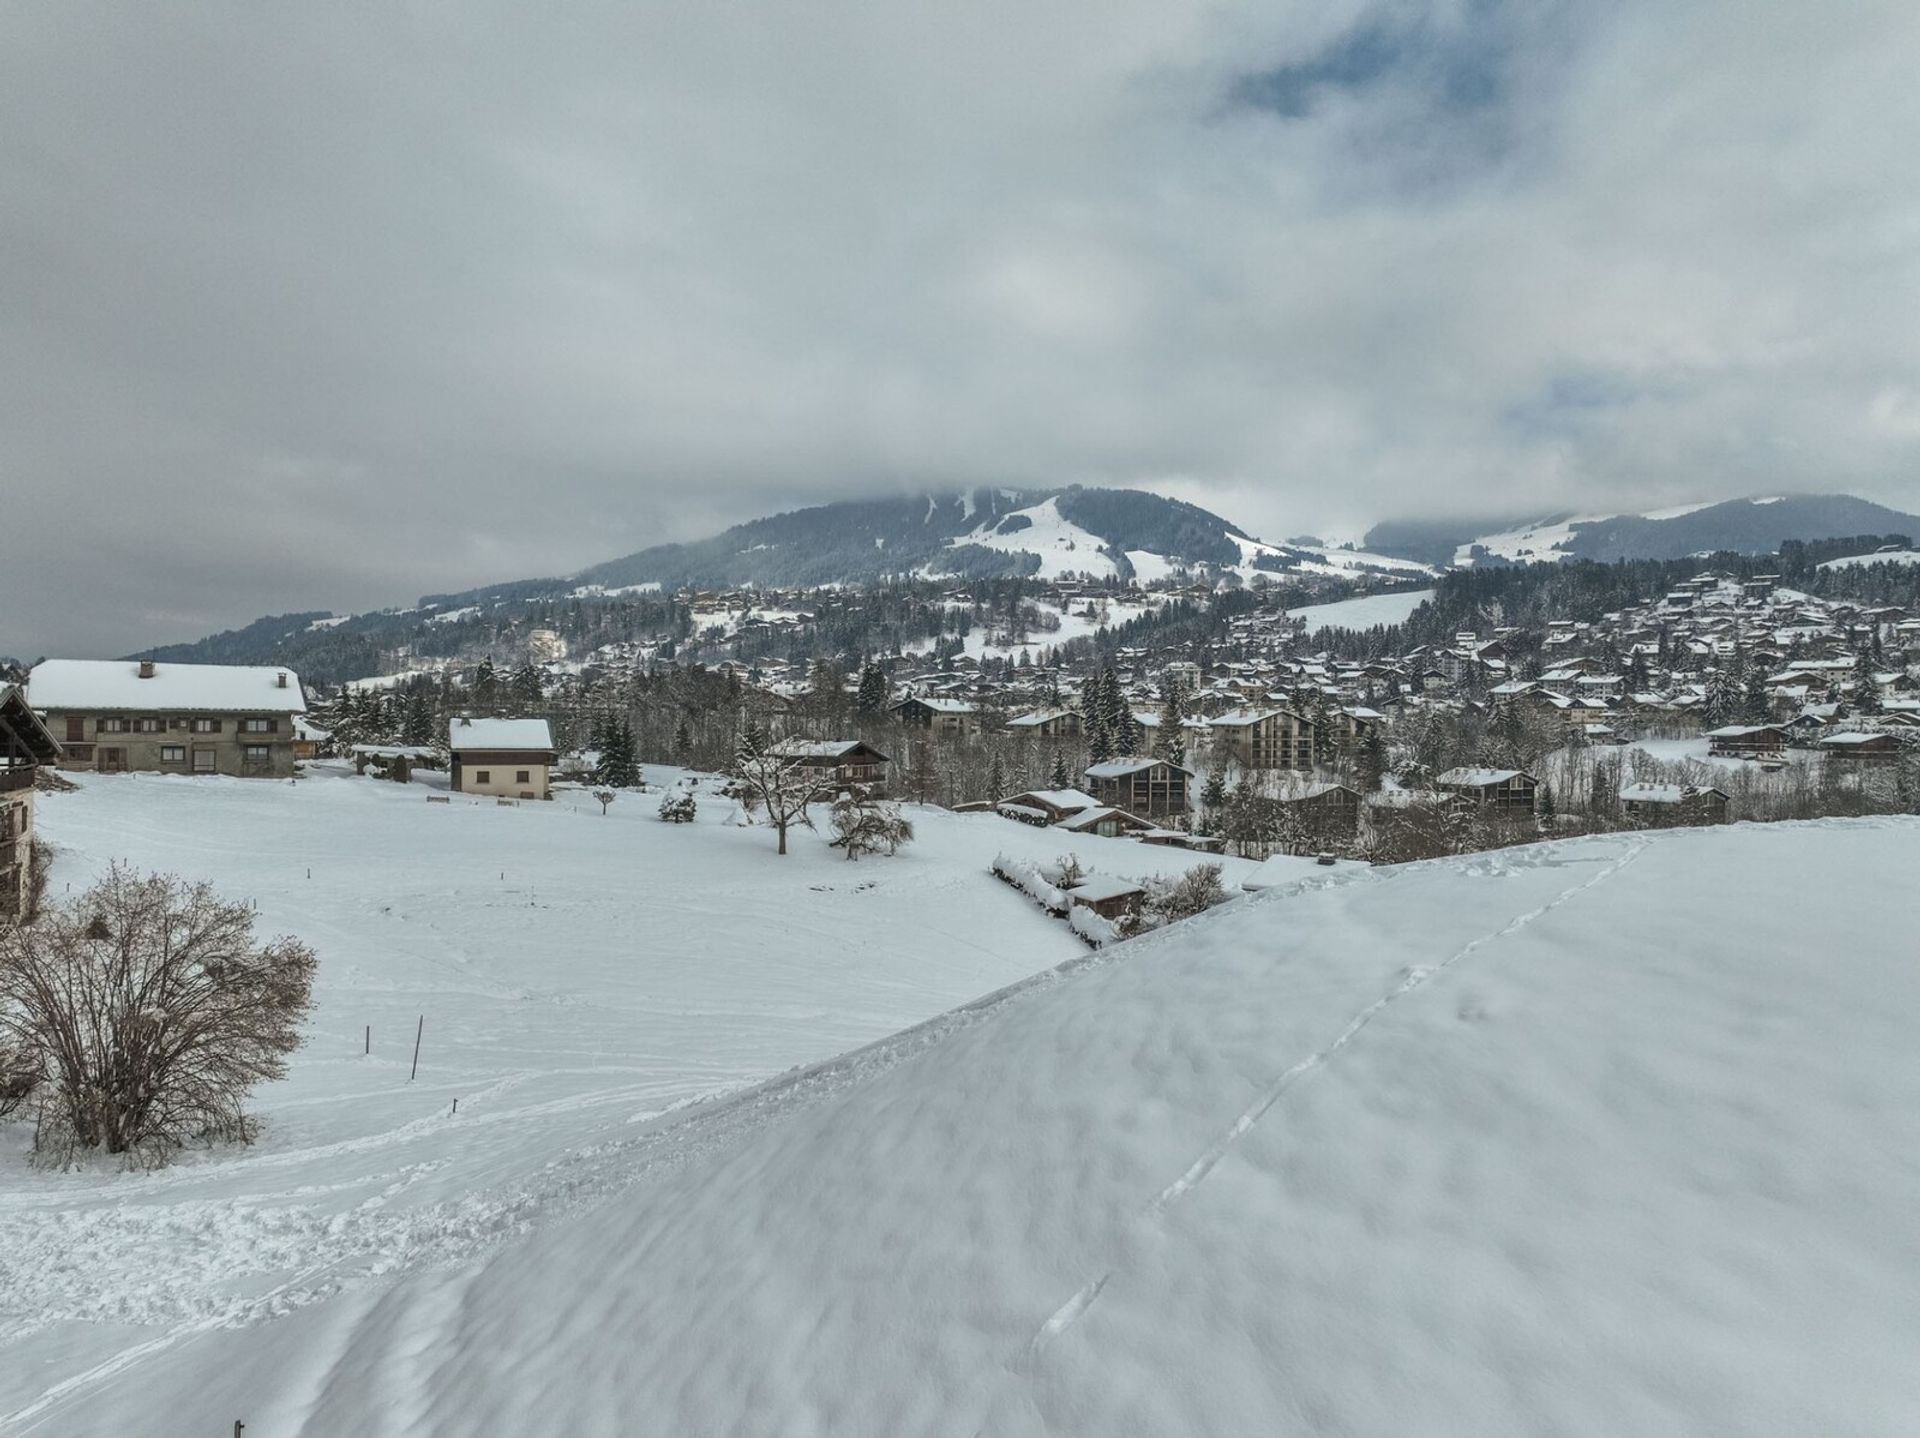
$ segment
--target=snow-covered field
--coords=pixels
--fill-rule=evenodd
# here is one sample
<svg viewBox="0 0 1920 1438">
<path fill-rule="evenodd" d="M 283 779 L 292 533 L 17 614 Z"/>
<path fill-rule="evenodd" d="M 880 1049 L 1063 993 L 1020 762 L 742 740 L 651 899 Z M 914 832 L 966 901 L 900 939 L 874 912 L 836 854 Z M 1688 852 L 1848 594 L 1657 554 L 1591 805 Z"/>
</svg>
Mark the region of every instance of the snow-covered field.
<svg viewBox="0 0 1920 1438">
<path fill-rule="evenodd" d="M 1920 551 L 1910 550 L 1893 550 L 1838 558 L 1823 562 L 1819 567 L 1825 569 L 1857 568 L 1873 564 L 1911 564 L 1920 563 Z"/>
<path fill-rule="evenodd" d="M 1378 625 L 1393 625 L 1405 622 L 1420 605 L 1432 599 L 1433 589 L 1417 590 L 1364 596 L 1320 605 L 1303 607 L 1289 611 L 1289 617 L 1305 621 L 1309 633 L 1331 628 L 1368 629 Z"/>
<path fill-rule="evenodd" d="M 921 840 L 895 858 L 850 863 L 805 832 L 782 860 L 768 831 L 733 827 L 729 801 L 705 797 L 693 826 L 660 824 L 656 796 L 627 795 L 604 817 L 586 796 L 508 808 L 324 771 L 296 783 L 106 775 L 40 802 L 42 834 L 61 849 L 52 892 L 79 887 L 111 858 L 176 871 L 258 901 L 264 931 L 300 934 L 321 954 L 313 1032 L 286 1079 L 256 1096 L 268 1132 L 254 1149 L 190 1154 L 162 1174 L 48 1174 L 27 1167 L 28 1125 L 0 1126 L 0 1431 L 102 1432 L 64 1417 L 74 1403 L 119 1402 L 146 1381 L 148 1343 L 170 1352 L 225 1324 L 253 1322 L 349 1290 L 363 1296 L 411 1269 L 456 1264 L 636 1181 L 657 1116 L 844 1052 L 1087 952 L 1066 928 L 987 873 L 996 851 L 1042 860 L 1070 850 L 1109 875 L 1179 874 L 1195 857 L 1124 841 L 1062 836 L 992 816 L 913 811 Z M 407 1082 L 416 1022 L 425 1015 L 419 1079 Z"/>
<path fill-rule="evenodd" d="M 215 833 L 202 864 L 257 891 L 270 924 L 307 931 L 333 965 L 314 1042 L 293 1078 L 263 1096 L 269 1143 L 149 1176 L 4 1171 L 5 1405 L 20 1432 L 302 1434 L 963 1434 L 1904 1435 L 1920 1429 L 1920 1062 L 1911 1043 L 1920 990 L 1907 914 L 1920 820 L 1884 819 L 1607 836 L 1390 869 L 1302 870 L 1304 878 L 738 1095 L 654 1118 L 667 1105 L 846 1047 L 1069 956 L 1062 929 L 966 873 L 979 851 L 1058 840 L 987 817 L 930 816 L 912 857 L 850 866 L 805 847 L 782 867 L 759 832 L 696 825 L 679 864 L 642 824 L 549 808 L 451 809 L 346 779 L 286 787 L 104 780 L 46 805 L 51 834 L 90 855 L 166 853 L 192 821 Z M 362 1010 L 385 1031 L 429 1010 L 422 1080 L 406 1086 L 404 1043 L 357 1057 Z"/>
</svg>

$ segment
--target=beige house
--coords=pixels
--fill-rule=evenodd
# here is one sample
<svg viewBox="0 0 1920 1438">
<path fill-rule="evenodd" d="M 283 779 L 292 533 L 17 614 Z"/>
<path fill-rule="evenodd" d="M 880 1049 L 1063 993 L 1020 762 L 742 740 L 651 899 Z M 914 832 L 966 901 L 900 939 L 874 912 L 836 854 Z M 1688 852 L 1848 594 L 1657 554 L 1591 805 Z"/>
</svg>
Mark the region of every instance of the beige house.
<svg viewBox="0 0 1920 1438">
<path fill-rule="evenodd" d="M 0 686 L 0 919 L 24 912 L 30 888 L 35 776 L 39 765 L 55 763 L 60 750 L 51 733 L 34 713 L 16 686 Z"/>
<path fill-rule="evenodd" d="M 514 799 L 551 799 L 550 772 L 558 757 L 546 719 L 505 719 L 458 716 L 450 722 L 451 787 L 454 791 Z"/>
<path fill-rule="evenodd" d="M 1209 722 L 1217 746 L 1248 769 L 1312 770 L 1315 754 L 1315 725 L 1293 709 L 1269 708 L 1258 710 L 1242 710 L 1218 716 Z"/>
<path fill-rule="evenodd" d="M 299 677 L 285 668 L 187 664 L 152 661 L 45 660 L 33 668 L 27 682 L 27 698 L 61 746 L 61 767 L 105 773 L 140 772 L 287 778 L 294 774 L 294 720 L 307 709 Z"/>
</svg>

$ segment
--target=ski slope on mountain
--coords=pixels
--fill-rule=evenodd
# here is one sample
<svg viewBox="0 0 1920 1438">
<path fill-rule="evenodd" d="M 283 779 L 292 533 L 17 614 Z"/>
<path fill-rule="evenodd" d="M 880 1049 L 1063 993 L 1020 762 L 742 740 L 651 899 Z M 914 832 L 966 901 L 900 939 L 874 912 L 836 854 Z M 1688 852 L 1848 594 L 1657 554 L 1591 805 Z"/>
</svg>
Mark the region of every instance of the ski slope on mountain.
<svg viewBox="0 0 1920 1438">
<path fill-rule="evenodd" d="M 1920 1062 L 1911 1039 L 1920 999 L 1905 887 L 1920 855 L 1920 822 L 1886 819 L 1610 836 L 1305 880 L 1127 945 L 847 1057 L 637 1133 L 612 1153 L 631 1174 L 625 1187 L 472 1258 L 344 1284 L 331 1300 L 163 1334 L 157 1358 L 99 1374 L 41 1410 L 48 1432 L 220 1431 L 236 1416 L 271 1434 L 1148 1434 L 1693 1435 L 1909 1435 L 1920 1422 L 1920 1208 Z"/>
<path fill-rule="evenodd" d="M 1308 634 L 1331 628 L 1364 630 L 1379 625 L 1394 625 L 1404 623 L 1416 609 L 1433 598 L 1435 590 L 1423 589 L 1365 596 L 1319 605 L 1302 607 L 1288 611 L 1288 618 L 1304 622 Z"/>
<path fill-rule="evenodd" d="M 79 791 L 42 797 L 39 829 L 59 850 L 52 889 L 57 898 L 115 859 L 213 881 L 224 894 L 258 901 L 263 931 L 298 933 L 320 954 L 315 1016 L 288 1078 L 255 1095 L 266 1132 L 257 1146 L 188 1153 L 160 1174 L 30 1169 L 31 1123 L 0 1124 L 0 1431 L 113 1431 L 65 1425 L 67 1405 L 146 1365 L 147 1346 L 372 1290 L 415 1268 L 458 1264 L 635 1182 L 635 1151 L 661 1117 L 857 1047 L 1087 952 L 1064 926 L 988 874 L 996 852 L 1042 861 L 1072 851 L 1101 872 L 1135 878 L 1181 872 L 1195 856 L 1118 840 L 1063 835 L 988 816 L 912 810 L 920 838 L 895 858 L 849 863 L 818 834 L 798 833 L 786 858 L 703 779 L 698 821 L 670 826 L 655 818 L 660 795 L 623 794 L 605 817 L 585 794 L 512 807 L 348 776 L 325 767 L 295 783 L 140 775 L 83 777 Z M 417 1025 L 424 1017 L 418 1079 L 408 1080 Z M 655 784 L 684 776 L 650 767 Z"/>
</svg>

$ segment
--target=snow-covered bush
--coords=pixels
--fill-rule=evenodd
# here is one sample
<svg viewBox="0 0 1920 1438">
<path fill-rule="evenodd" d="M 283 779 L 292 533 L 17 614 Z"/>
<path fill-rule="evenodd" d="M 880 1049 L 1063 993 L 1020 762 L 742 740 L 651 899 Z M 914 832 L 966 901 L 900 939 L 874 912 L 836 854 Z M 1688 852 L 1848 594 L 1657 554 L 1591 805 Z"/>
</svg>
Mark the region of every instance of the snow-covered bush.
<svg viewBox="0 0 1920 1438">
<path fill-rule="evenodd" d="M 696 814 L 696 800 L 691 792 L 670 793 L 663 798 L 658 810 L 658 815 L 661 820 L 670 823 L 689 823 L 694 821 Z"/>
<path fill-rule="evenodd" d="M 283 1076 L 309 1005 L 316 956 L 298 939 L 255 940 L 251 906 L 221 901 L 206 884 L 191 886 L 171 876 L 141 876 L 115 865 L 99 883 L 70 902 L 50 907 L 37 924 L 0 929 L 0 1048 L 15 1055 L 9 1088 L 29 1077 L 44 1099 L 36 1143 L 44 1159 L 95 1147 L 157 1163 L 186 1142 L 251 1139 L 254 1129 L 241 1105 L 255 1083 Z"/>
<path fill-rule="evenodd" d="M 1067 916 L 1068 925 L 1075 933 L 1092 946 L 1098 948 L 1115 941 L 1124 935 L 1120 925 L 1100 915 L 1084 904 L 1070 907 Z"/>
<path fill-rule="evenodd" d="M 1058 915 L 1065 914 L 1071 905 L 1066 894 L 1038 865 L 999 854 L 992 863 L 992 871 L 995 875 L 1028 895 L 1049 912 Z"/>
</svg>

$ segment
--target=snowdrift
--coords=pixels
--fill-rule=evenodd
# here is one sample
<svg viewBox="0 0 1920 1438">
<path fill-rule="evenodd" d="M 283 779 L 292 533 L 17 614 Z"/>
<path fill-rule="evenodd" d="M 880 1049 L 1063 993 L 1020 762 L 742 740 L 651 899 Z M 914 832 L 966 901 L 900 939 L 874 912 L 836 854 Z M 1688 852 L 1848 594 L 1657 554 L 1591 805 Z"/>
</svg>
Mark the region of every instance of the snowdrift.
<svg viewBox="0 0 1920 1438">
<path fill-rule="evenodd" d="M 106 1387 L 64 1418 L 65 1431 L 136 1431 L 155 1412 L 176 1432 L 218 1432 L 237 1415 L 267 1434 L 1332 1434 L 1393 1435 L 1908 1434 L 1920 1429 L 1920 1064 L 1912 1038 L 1920 1001 L 1909 884 L 1920 855 L 1920 822 L 1882 820 L 1609 837 L 1302 881 L 1089 959 L 1073 977 L 1033 986 L 899 1061 L 820 1074 L 813 1101 L 713 1152 L 690 1120 L 686 1164 L 467 1268 L 418 1274 L 243 1330 L 204 1334 L 125 1388 Z"/>
</svg>

